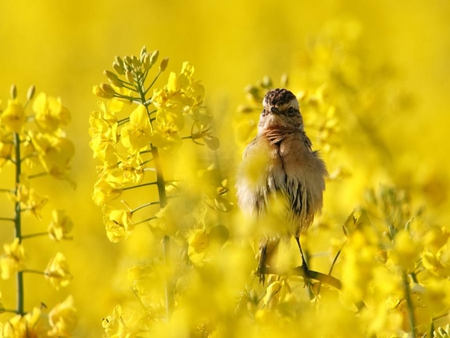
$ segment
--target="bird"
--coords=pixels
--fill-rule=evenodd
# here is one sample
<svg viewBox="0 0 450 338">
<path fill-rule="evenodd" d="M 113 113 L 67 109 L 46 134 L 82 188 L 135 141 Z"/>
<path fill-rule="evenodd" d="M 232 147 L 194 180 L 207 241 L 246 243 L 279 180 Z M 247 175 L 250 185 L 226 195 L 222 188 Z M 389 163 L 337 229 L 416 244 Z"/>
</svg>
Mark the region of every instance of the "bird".
<svg viewBox="0 0 450 338">
<path fill-rule="evenodd" d="M 305 132 L 303 120 L 298 101 L 295 95 L 289 90 L 282 88 L 278 88 L 269 91 L 264 97 L 262 104 L 263 108 L 259 118 L 257 135 L 246 147 L 238 172 L 236 183 L 238 203 L 242 211 L 259 221 L 263 221 L 274 210 L 281 214 L 282 224 L 275 224 L 270 227 L 276 231 L 262 237 L 259 249 L 259 261 L 256 273 L 259 277 L 260 282 L 264 284 L 267 260 L 270 253 L 277 245 L 281 237 L 293 236 L 297 243 L 302 259 L 303 269 L 307 272 L 308 266 L 300 244 L 300 234 L 308 229 L 313 222 L 315 215 L 321 211 L 323 204 L 323 194 L 325 190 L 325 181 L 328 176 L 327 168 L 318 151 L 312 150 L 312 144 Z M 276 202 L 281 200 L 282 207 Z"/>
</svg>

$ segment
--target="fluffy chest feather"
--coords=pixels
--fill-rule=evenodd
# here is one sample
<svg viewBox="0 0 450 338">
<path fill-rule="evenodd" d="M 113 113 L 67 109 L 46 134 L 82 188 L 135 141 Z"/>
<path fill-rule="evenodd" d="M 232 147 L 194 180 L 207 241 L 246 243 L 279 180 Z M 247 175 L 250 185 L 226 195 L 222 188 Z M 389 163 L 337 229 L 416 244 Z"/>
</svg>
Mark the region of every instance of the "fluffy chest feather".
<svg viewBox="0 0 450 338">
<path fill-rule="evenodd" d="M 297 230 L 293 230 L 296 232 L 311 225 L 315 212 L 320 211 L 322 204 L 322 193 L 325 187 L 324 180 L 326 173 L 325 165 L 315 152 L 311 151 L 309 139 L 303 134 L 299 133 L 285 135 L 283 136 L 274 133 L 258 137 L 248 146 L 242 167 L 253 168 L 249 171 L 252 177 L 245 177 L 245 172 L 238 181 L 238 196 L 241 207 L 253 214 L 260 215 L 265 213 L 270 206 L 271 198 L 275 195 L 282 195 L 285 202 L 285 215 L 288 222 L 296 224 Z"/>
</svg>

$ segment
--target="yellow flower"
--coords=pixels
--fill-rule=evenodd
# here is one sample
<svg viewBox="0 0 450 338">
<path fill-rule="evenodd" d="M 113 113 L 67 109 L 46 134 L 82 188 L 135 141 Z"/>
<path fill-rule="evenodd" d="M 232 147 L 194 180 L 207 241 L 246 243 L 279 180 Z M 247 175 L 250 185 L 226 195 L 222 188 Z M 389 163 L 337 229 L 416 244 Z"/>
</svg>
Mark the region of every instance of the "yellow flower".
<svg viewBox="0 0 450 338">
<path fill-rule="evenodd" d="M 63 239 L 72 239 L 68 235 L 73 227 L 73 223 L 71 219 L 66 214 L 65 210 L 52 210 L 52 220 L 48 228 L 48 232 L 51 239 L 55 241 L 59 241 Z"/>
<path fill-rule="evenodd" d="M 23 268 L 24 264 L 25 256 L 25 251 L 23 245 L 20 243 L 18 238 L 15 238 L 11 244 L 5 244 L 3 245 L 5 253 L 1 258 L 0 263 L 1 270 L 1 274 L 3 279 L 9 279 L 12 274 Z"/>
<path fill-rule="evenodd" d="M 437 276 L 443 277 L 447 277 L 450 273 L 450 242 L 448 242 L 439 249 L 435 254 L 429 251 L 425 251 L 422 256 L 422 261 L 423 265 L 428 271 Z"/>
<path fill-rule="evenodd" d="M 432 278 L 424 283 L 425 291 L 423 296 L 424 302 L 431 318 L 438 318 L 444 314 L 448 313 L 450 306 L 450 281 L 447 279 L 436 279 Z"/>
<path fill-rule="evenodd" d="M 49 262 L 47 267 L 45 271 L 44 271 L 46 279 L 58 290 L 61 286 L 65 287 L 69 284 L 72 277 L 70 273 L 69 268 L 65 256 L 59 251 Z"/>
<path fill-rule="evenodd" d="M 209 240 L 209 235 L 206 230 L 202 229 L 197 229 L 191 233 L 188 239 L 189 248 L 188 249 L 188 256 L 192 263 L 197 264 L 201 264 L 204 260 L 208 250 L 209 246 L 210 238 Z"/>
<path fill-rule="evenodd" d="M 91 139 L 89 144 L 94 153 L 94 158 L 99 158 L 102 162 L 117 163 L 117 158 L 115 155 L 116 151 L 115 146 L 118 141 L 118 136 L 117 132 L 118 122 L 117 118 L 113 115 L 114 109 L 118 109 L 116 106 L 120 104 L 108 104 L 107 107 L 103 102 L 99 104 L 99 110 L 92 112 L 89 121 L 90 125 L 89 132 Z M 112 103 L 112 101 L 108 102 Z"/>
<path fill-rule="evenodd" d="M 394 246 L 393 250 L 389 252 L 391 259 L 397 264 L 406 271 L 411 271 L 414 269 L 422 248 L 420 244 L 415 242 L 410 233 L 406 230 L 400 230 L 396 235 L 394 239 Z"/>
<path fill-rule="evenodd" d="M 117 305 L 114 309 L 112 314 L 103 319 L 102 326 L 106 334 L 106 337 L 113 338 L 130 338 L 134 336 L 130 330 L 129 330 L 125 324 L 124 319 L 123 313 L 120 305 Z"/>
<path fill-rule="evenodd" d="M 78 321 L 78 313 L 74 305 L 74 300 L 72 295 L 69 295 L 63 302 L 58 304 L 50 311 L 49 315 L 49 322 L 52 329 L 48 331 L 48 336 L 66 337 L 70 337 L 72 331 L 76 328 Z"/>
<path fill-rule="evenodd" d="M 134 230 L 134 225 L 131 219 L 131 214 L 129 210 L 114 209 L 110 207 L 105 207 L 103 211 L 104 215 L 104 222 L 107 234 L 107 236 L 111 242 L 118 242 L 123 239 L 127 237 L 132 230 Z"/>
<path fill-rule="evenodd" d="M 264 305 L 270 308 L 271 307 L 277 304 L 279 299 L 279 294 L 283 285 L 283 281 L 274 281 L 274 282 L 270 284 L 267 288 L 266 293 L 263 299 L 263 301 Z"/>
<path fill-rule="evenodd" d="M 12 133 L 8 132 L 4 129 L 0 127 L 0 168 L 10 159 L 11 159 L 13 148 L 13 144 Z"/>
<path fill-rule="evenodd" d="M 179 132 L 178 128 L 173 124 L 169 124 L 165 125 L 165 124 L 156 123 L 156 124 L 152 138 L 152 144 L 159 148 L 165 149 L 166 150 L 171 149 L 175 149 L 181 145 L 182 141 Z"/>
<path fill-rule="evenodd" d="M 75 149 L 73 144 L 69 139 L 48 134 L 38 133 L 36 134 L 32 134 L 32 143 L 39 156 L 40 163 L 47 172 L 53 176 L 60 179 L 67 179 L 67 172 L 70 168 L 70 162 L 75 153 Z"/>
<path fill-rule="evenodd" d="M 101 206 L 107 202 L 112 200 L 120 196 L 122 192 L 122 189 L 120 185 L 113 183 L 115 182 L 110 182 L 106 181 L 104 177 L 101 177 L 96 183 L 94 187 L 94 191 L 92 196 L 93 200 L 96 205 Z"/>
<path fill-rule="evenodd" d="M 122 144 L 132 152 L 136 152 L 144 148 L 148 147 L 151 141 L 151 128 L 148 115 L 145 106 L 139 105 L 130 115 L 130 121 L 122 128 L 121 132 L 121 136 Z"/>
<path fill-rule="evenodd" d="M 0 114 L 1 123 L 7 127 L 11 130 L 15 132 L 20 132 L 26 120 L 25 110 L 24 109 L 17 99 L 7 101 L 8 105 L 1 115 Z"/>
<path fill-rule="evenodd" d="M 111 166 L 102 168 L 101 177 L 112 186 L 125 186 L 128 184 L 136 184 L 142 182 L 144 177 L 144 173 L 142 163 L 143 162 L 142 157 L 137 154 L 134 156 L 121 156 L 117 154 L 116 158 L 117 164 L 111 164 Z"/>
<path fill-rule="evenodd" d="M 31 212 L 37 219 L 41 220 L 41 215 L 40 213 L 42 209 L 46 204 L 48 202 L 48 198 L 46 196 L 42 196 L 36 193 L 35 189 L 29 187 L 28 179 L 24 178 L 25 175 L 22 175 L 20 181 L 22 182 L 19 186 L 18 192 L 17 196 L 15 200 L 21 204 L 21 208 L 22 210 Z"/>
<path fill-rule="evenodd" d="M 164 107 L 159 109 L 158 110 L 156 116 L 156 122 L 162 127 L 167 126 L 176 131 L 181 130 L 184 126 L 184 119 L 182 110 L 175 107 L 171 108 Z"/>
<path fill-rule="evenodd" d="M 40 321 L 41 315 L 41 309 L 34 307 L 32 311 L 23 316 L 19 314 L 13 317 L 3 324 L 3 328 L 0 324 L 0 337 L 9 338 L 20 338 L 24 337 L 31 338 L 37 338 L 45 336 L 45 332 L 42 325 Z"/>
<path fill-rule="evenodd" d="M 208 248 L 209 244 L 209 237 L 207 232 L 203 229 L 198 229 L 191 235 L 188 242 L 189 242 L 189 247 L 197 253 L 199 253 L 203 252 Z"/>
<path fill-rule="evenodd" d="M 374 268 L 376 265 L 375 259 L 378 248 L 369 241 L 370 237 L 368 234 L 369 230 L 369 226 L 364 226 L 353 231 L 346 246 L 343 251 L 344 261 L 343 259 L 342 276 L 343 291 L 345 296 L 349 297 L 350 300 L 355 302 L 361 300 L 366 294 L 368 292 L 369 284 L 373 276 Z"/>
<path fill-rule="evenodd" d="M 62 125 L 67 125 L 70 121 L 71 117 L 68 109 L 62 105 L 60 98 L 55 98 L 51 96 L 47 96 L 45 93 L 41 93 L 36 96 L 33 105 L 33 109 L 35 113 L 35 119 L 38 125 L 45 131 L 52 132 L 58 129 Z"/>
</svg>

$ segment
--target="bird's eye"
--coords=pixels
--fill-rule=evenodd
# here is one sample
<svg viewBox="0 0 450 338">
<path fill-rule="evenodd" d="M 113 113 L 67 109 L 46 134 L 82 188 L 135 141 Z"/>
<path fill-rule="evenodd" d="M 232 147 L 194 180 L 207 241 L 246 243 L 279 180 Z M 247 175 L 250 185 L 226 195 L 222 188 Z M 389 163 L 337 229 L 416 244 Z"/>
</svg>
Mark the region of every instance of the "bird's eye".
<svg viewBox="0 0 450 338">
<path fill-rule="evenodd" d="M 293 107 L 289 107 L 288 111 L 288 115 L 291 116 L 292 116 L 296 113 L 296 109 Z"/>
</svg>

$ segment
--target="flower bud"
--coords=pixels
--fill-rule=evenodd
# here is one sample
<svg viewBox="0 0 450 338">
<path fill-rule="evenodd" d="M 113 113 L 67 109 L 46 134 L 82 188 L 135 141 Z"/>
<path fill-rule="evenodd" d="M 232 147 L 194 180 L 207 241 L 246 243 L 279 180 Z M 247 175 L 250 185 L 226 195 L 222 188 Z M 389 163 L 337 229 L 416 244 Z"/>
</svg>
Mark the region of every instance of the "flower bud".
<svg viewBox="0 0 450 338">
<path fill-rule="evenodd" d="M 152 66 L 157 60 L 159 55 L 159 51 L 158 50 L 154 50 L 156 51 L 153 51 L 150 57 L 150 65 Z"/>
<path fill-rule="evenodd" d="M 124 59 L 125 66 L 131 66 L 132 64 L 132 58 L 129 56 L 125 56 Z"/>
<path fill-rule="evenodd" d="M 169 59 L 168 57 L 167 57 L 163 59 L 160 64 L 160 71 L 163 72 L 164 72 L 168 65 Z"/>
<path fill-rule="evenodd" d="M 125 76 L 128 82 L 132 84 L 133 82 L 134 84 L 134 79 L 132 73 L 130 71 L 126 71 Z"/>
<path fill-rule="evenodd" d="M 287 74 L 285 73 L 284 73 L 281 78 L 281 86 L 283 87 L 287 87 L 289 82 L 289 78 Z"/>
<path fill-rule="evenodd" d="M 120 75 L 124 75 L 125 74 L 124 69 L 123 67 L 119 65 L 115 60 L 113 63 L 113 67 L 116 72 Z"/>
<path fill-rule="evenodd" d="M 108 99 L 110 99 L 114 97 L 114 95 L 109 93 L 105 92 L 102 87 L 97 85 L 93 87 L 93 92 L 96 96 Z"/>
<path fill-rule="evenodd" d="M 246 87 L 245 90 L 248 93 L 252 96 L 254 97 L 258 97 L 259 93 L 259 89 L 256 86 L 250 85 Z"/>
<path fill-rule="evenodd" d="M 146 54 L 143 59 L 142 63 L 144 70 L 148 70 L 151 66 L 150 59 L 150 55 L 148 54 Z"/>
<path fill-rule="evenodd" d="M 123 68 L 124 64 L 123 60 L 118 56 L 116 56 L 114 62 L 116 62 L 117 63 L 119 67 Z"/>
<path fill-rule="evenodd" d="M 15 84 L 14 83 L 11 87 L 10 93 L 12 98 L 12 99 L 16 99 L 17 95 L 17 88 Z"/>
<path fill-rule="evenodd" d="M 140 62 L 137 57 L 133 55 L 132 58 L 132 63 L 134 68 L 137 69 L 140 67 Z"/>
<path fill-rule="evenodd" d="M 124 86 L 122 81 L 121 80 L 117 78 L 117 80 L 109 79 L 107 80 L 111 83 L 110 84 L 119 88 L 122 88 Z"/>
<path fill-rule="evenodd" d="M 140 58 L 141 62 L 142 62 L 147 54 L 146 46 L 143 46 L 140 52 Z"/>
<path fill-rule="evenodd" d="M 265 75 L 262 81 L 262 86 L 265 88 L 271 88 L 272 86 L 272 81 L 270 77 L 266 75 L 266 77 Z"/>
<path fill-rule="evenodd" d="M 240 105 L 239 107 L 238 105 L 237 111 L 240 113 L 250 113 L 254 111 L 255 110 L 251 107 L 246 105 Z"/>
<path fill-rule="evenodd" d="M 27 94 L 27 101 L 31 101 L 34 96 L 35 92 L 35 86 L 33 85 L 29 87 Z"/>
<path fill-rule="evenodd" d="M 117 81 L 119 80 L 117 75 L 114 73 L 108 70 L 106 70 L 102 73 L 109 79 L 107 80 L 113 81 Z"/>
<path fill-rule="evenodd" d="M 100 83 L 100 88 L 106 93 L 114 95 L 115 93 L 115 92 L 114 88 L 110 85 L 106 83 L 102 83 L 101 85 Z"/>
</svg>

